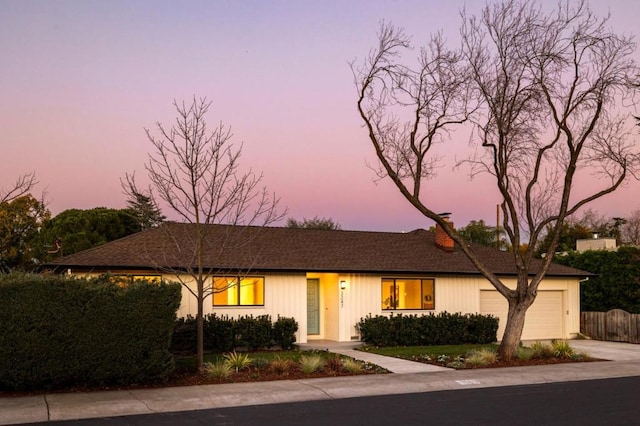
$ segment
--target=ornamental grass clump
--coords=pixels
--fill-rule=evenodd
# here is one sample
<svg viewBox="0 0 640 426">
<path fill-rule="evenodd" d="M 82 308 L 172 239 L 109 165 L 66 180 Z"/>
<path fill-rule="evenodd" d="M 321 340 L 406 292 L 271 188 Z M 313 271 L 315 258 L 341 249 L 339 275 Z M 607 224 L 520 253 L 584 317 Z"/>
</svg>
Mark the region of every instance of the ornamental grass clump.
<svg viewBox="0 0 640 426">
<path fill-rule="evenodd" d="M 555 358 L 570 359 L 574 356 L 574 349 L 570 345 L 568 341 L 564 340 L 552 340 L 552 346 L 554 353 Z"/>
<path fill-rule="evenodd" d="M 307 356 L 302 356 L 300 359 L 300 363 L 302 371 L 306 374 L 310 374 L 322 369 L 325 365 L 325 361 L 322 356 L 318 355 L 311 355 Z"/>
<path fill-rule="evenodd" d="M 270 366 L 270 362 L 267 358 L 258 357 L 252 359 L 252 366 L 259 369 L 264 368 L 266 368 Z"/>
<path fill-rule="evenodd" d="M 219 360 L 213 363 L 209 362 L 204 364 L 204 370 L 205 374 L 211 377 L 218 379 L 226 379 L 232 374 L 233 370 L 230 364 L 226 361 Z"/>
<path fill-rule="evenodd" d="M 348 372 L 353 374 L 362 372 L 364 369 L 364 365 L 360 362 L 352 358 L 346 358 L 342 360 L 342 365 Z"/>
<path fill-rule="evenodd" d="M 251 365 L 252 361 L 248 354 L 236 353 L 238 352 L 234 351 L 224 355 L 225 362 L 229 364 L 231 368 L 235 369 L 236 373 L 237 372 L 246 368 L 247 368 Z"/>
<path fill-rule="evenodd" d="M 572 355 L 571 354 L 571 359 L 579 361 L 580 360 L 584 360 L 590 358 L 589 354 L 585 351 L 574 351 Z"/>
<path fill-rule="evenodd" d="M 465 360 L 465 364 L 473 366 L 483 366 L 491 364 L 497 362 L 497 354 L 494 350 L 487 348 L 482 348 L 470 351 Z"/>
<path fill-rule="evenodd" d="M 534 355 L 534 351 L 532 348 L 528 347 L 520 346 L 522 347 L 518 347 L 516 355 L 518 359 L 520 359 L 524 361 L 528 361 L 532 359 Z"/>
<path fill-rule="evenodd" d="M 288 359 L 284 359 L 277 356 L 270 364 L 269 366 L 272 371 L 278 374 L 286 374 L 293 368 L 294 364 L 293 360 Z"/>
<path fill-rule="evenodd" d="M 331 354 L 326 360 L 325 364 L 325 368 L 330 371 L 336 372 L 340 372 L 342 370 L 343 366 L 343 362 L 340 356 L 336 354 Z"/>
<path fill-rule="evenodd" d="M 547 359 L 555 357 L 555 351 L 551 344 L 543 342 L 537 341 L 530 346 L 533 351 L 533 358 L 542 359 Z"/>
</svg>

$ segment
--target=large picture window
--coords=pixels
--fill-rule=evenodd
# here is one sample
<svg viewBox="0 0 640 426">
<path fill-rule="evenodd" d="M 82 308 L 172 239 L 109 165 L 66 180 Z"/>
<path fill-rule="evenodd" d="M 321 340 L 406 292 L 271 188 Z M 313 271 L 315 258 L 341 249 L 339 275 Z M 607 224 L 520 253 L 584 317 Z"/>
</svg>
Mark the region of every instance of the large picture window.
<svg viewBox="0 0 640 426">
<path fill-rule="evenodd" d="M 264 305 L 264 277 L 215 277 L 213 284 L 213 306 L 249 306 Z"/>
<path fill-rule="evenodd" d="M 384 278 L 382 281 L 382 310 L 388 310 L 411 309 L 420 310 L 433 310 L 435 307 L 435 284 L 433 279 L 397 278 Z"/>
</svg>

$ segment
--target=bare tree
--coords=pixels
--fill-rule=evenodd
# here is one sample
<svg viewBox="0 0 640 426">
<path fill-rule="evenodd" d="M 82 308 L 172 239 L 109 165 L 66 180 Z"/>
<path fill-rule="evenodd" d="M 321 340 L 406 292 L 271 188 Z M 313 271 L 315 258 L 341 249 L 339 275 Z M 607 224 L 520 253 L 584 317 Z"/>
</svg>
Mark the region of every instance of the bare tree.
<svg viewBox="0 0 640 426">
<path fill-rule="evenodd" d="M 626 223 L 622 227 L 622 238 L 624 243 L 633 245 L 640 246 L 640 209 L 635 209 L 626 219 Z"/>
<path fill-rule="evenodd" d="M 203 301 L 215 291 L 211 274 L 215 272 L 205 267 L 203 255 L 207 243 L 204 237 L 204 226 L 209 224 L 256 225 L 264 226 L 281 219 L 284 214 L 279 212 L 278 199 L 261 186 L 262 175 L 257 175 L 250 170 L 244 174 L 238 169 L 242 146 L 236 147 L 231 143 L 232 135 L 231 130 L 221 124 L 210 130 L 205 119 L 211 104 L 206 98 L 194 98 L 191 104 L 173 102 L 178 114 L 175 123 L 169 128 L 157 122 L 157 137 L 148 128 L 145 133 L 156 151 L 149 154 L 148 162 L 145 166 L 148 176 L 159 196 L 183 221 L 192 224 L 192 234 L 188 240 L 190 247 L 176 247 L 176 250 L 187 250 L 191 252 L 192 264 L 172 271 L 197 301 L 197 365 L 200 370 L 203 364 Z M 181 277 L 186 273 L 195 284 L 195 288 Z"/>
<path fill-rule="evenodd" d="M 15 182 L 12 186 L 5 190 L 0 190 L 0 203 L 5 202 L 10 202 L 30 192 L 38 183 L 36 177 L 35 172 L 29 172 L 21 175 L 17 178 Z"/>
<path fill-rule="evenodd" d="M 456 55 L 469 73 L 472 89 L 456 95 L 471 101 L 477 95 L 480 103 L 472 118 L 475 127 L 476 153 L 463 163 L 471 166 L 471 174 L 488 173 L 494 176 L 501 198 L 502 226 L 512 247 L 520 247 L 528 240 L 525 250 L 513 250 L 512 257 L 517 274 L 517 288 L 510 289 L 493 273 L 451 227 L 428 207 L 420 192 L 421 181 L 428 175 L 416 172 L 424 169 L 426 155 L 418 155 L 431 147 L 416 144 L 415 132 L 397 132 L 397 121 L 388 119 L 385 102 L 371 102 L 377 96 L 393 100 L 395 92 L 405 93 L 400 84 L 390 85 L 382 78 L 400 67 L 394 62 L 398 49 L 406 46 L 404 35 L 385 25 L 379 35 L 380 43 L 362 67 L 354 70 L 360 112 L 383 169 L 413 206 L 442 226 L 490 283 L 507 299 L 509 307 L 507 321 L 499 352 L 504 359 L 511 359 L 515 355 L 522 333 L 526 312 L 535 299 L 538 288 L 551 263 L 565 219 L 590 202 L 614 191 L 630 176 L 636 176 L 639 157 L 627 123 L 634 80 L 640 71 L 632 58 L 635 46 L 631 39 L 611 33 L 606 27 L 607 19 L 597 19 L 583 1 L 574 6 L 564 2 L 547 14 L 537 2 L 512 0 L 485 7 L 479 16 L 462 15 L 462 51 Z M 415 129 L 422 122 L 420 112 L 445 104 L 428 97 L 426 106 L 419 98 L 406 103 L 417 111 L 405 126 Z M 536 268 L 532 268 L 535 246 L 547 229 L 553 235 L 544 259 Z M 592 174 L 599 178 L 588 194 L 573 192 L 575 183 Z M 439 69 L 421 72 L 438 81 Z M 442 92 L 441 85 L 430 88 L 432 97 Z M 455 81 L 466 82 L 466 72 L 455 75 Z M 403 158 L 403 168 L 394 167 L 397 158 Z M 387 146 L 400 146 L 399 154 L 390 150 Z M 441 131 L 442 127 L 433 127 L 432 133 Z"/>
</svg>

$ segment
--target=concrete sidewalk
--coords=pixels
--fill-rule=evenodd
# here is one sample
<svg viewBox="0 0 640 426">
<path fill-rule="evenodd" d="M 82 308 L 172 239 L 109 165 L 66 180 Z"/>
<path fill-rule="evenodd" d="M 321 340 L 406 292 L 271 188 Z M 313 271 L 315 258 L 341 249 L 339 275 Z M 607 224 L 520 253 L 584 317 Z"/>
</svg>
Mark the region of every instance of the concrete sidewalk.
<svg viewBox="0 0 640 426">
<path fill-rule="evenodd" d="M 11 424 L 143 414 L 241 406 L 407 393 L 561 382 L 633 376 L 640 376 L 640 346 L 616 343 L 588 341 L 572 341 L 572 346 L 580 350 L 587 350 L 594 358 L 608 353 L 614 361 L 560 364 L 531 367 L 494 368 L 468 370 L 445 370 L 404 374 L 371 375 L 299 380 L 163 388 L 83 393 L 64 393 L 12 398 L 0 398 L 0 424 Z M 332 348 L 332 351 L 353 351 L 348 348 Z M 372 355 L 360 351 L 359 354 Z"/>
</svg>

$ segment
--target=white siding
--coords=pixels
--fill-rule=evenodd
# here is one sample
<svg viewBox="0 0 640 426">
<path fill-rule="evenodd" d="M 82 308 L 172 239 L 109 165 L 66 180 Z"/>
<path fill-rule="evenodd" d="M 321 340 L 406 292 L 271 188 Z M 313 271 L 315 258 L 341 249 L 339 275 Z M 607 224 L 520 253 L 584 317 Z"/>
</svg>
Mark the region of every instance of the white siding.
<svg viewBox="0 0 640 426">
<path fill-rule="evenodd" d="M 347 340 L 356 335 L 355 324 L 368 315 L 415 314 L 419 315 L 446 311 L 452 313 L 481 313 L 481 291 L 496 290 L 486 279 L 480 277 L 450 276 L 415 276 L 415 277 L 435 279 L 435 310 L 405 310 L 381 311 L 381 281 L 383 277 L 379 275 L 353 274 L 349 276 L 348 290 L 344 292 L 348 308 L 344 319 L 348 323 L 342 325 L 348 327 L 341 335 L 341 340 Z M 563 279 L 547 278 L 539 287 L 539 292 L 552 291 L 556 298 L 552 302 L 553 296 L 542 296 L 539 311 L 543 312 L 542 305 L 549 309 L 548 314 L 552 315 L 560 333 L 554 337 L 569 338 L 579 332 L 580 311 L 579 306 L 579 285 L 577 279 Z M 529 321 L 528 327 L 529 339 L 546 334 L 551 326 L 548 319 L 544 314 L 536 315 L 534 310 L 533 321 Z M 505 284 L 513 288 L 516 283 L 515 279 L 504 279 Z M 403 276 L 384 275 L 390 278 L 398 278 Z M 504 320 L 500 324 L 504 328 Z"/>
<path fill-rule="evenodd" d="M 355 326 L 360 320 L 368 315 L 414 314 L 418 315 L 446 311 L 452 313 L 481 313 L 481 291 L 496 291 L 488 281 L 480 277 L 411 275 L 417 278 L 433 278 L 435 282 L 435 310 L 407 310 L 381 311 L 381 281 L 384 276 L 371 274 L 330 274 L 280 273 L 282 274 L 265 274 L 265 306 L 247 307 L 216 307 L 215 312 L 219 315 L 227 315 L 234 318 L 244 315 L 251 315 L 255 316 L 267 314 L 276 320 L 278 315 L 297 319 L 299 327 L 296 337 L 298 343 L 307 343 L 307 307 L 306 282 L 307 278 L 320 278 L 320 335 L 313 337 L 341 341 L 348 341 L 358 337 Z M 539 287 L 539 292 L 554 291 L 561 294 L 561 307 L 556 309 L 562 318 L 562 335 L 557 337 L 570 338 L 579 333 L 580 321 L 579 284 L 577 279 L 563 279 L 547 278 Z M 196 299 L 187 289 L 183 288 L 181 305 L 178 311 L 178 316 L 196 315 L 197 311 Z M 204 315 L 214 312 L 211 296 L 205 300 Z M 408 275 L 396 274 L 385 274 L 385 278 L 402 278 Z M 505 279 L 505 285 L 515 288 L 515 279 Z M 340 289 L 340 281 L 345 281 L 345 289 Z M 176 276 L 164 276 L 169 280 L 176 280 Z M 192 282 L 189 277 L 180 277 L 187 282 Z M 535 317 L 532 326 L 535 331 Z"/>
<path fill-rule="evenodd" d="M 479 291 L 482 284 L 487 281 L 479 277 L 452 276 L 446 277 L 442 276 L 435 279 L 435 313 L 445 312 L 454 313 L 474 313 L 479 312 L 480 307 L 479 298 Z"/>
<path fill-rule="evenodd" d="M 538 298 L 528 310 L 522 338 L 526 340 L 557 338 L 573 338 L 580 330 L 580 321 L 579 284 L 577 279 L 565 278 L 545 278 L 538 288 Z M 500 296 L 496 297 L 496 291 L 487 281 L 481 285 L 481 290 L 486 293 L 483 297 L 487 301 L 492 298 L 502 305 L 501 307 L 491 307 L 486 305 L 479 308 L 479 312 L 487 313 L 494 312 L 501 318 L 498 334 L 498 340 L 503 335 L 506 318 L 507 302 Z M 515 288 L 516 283 L 514 279 L 503 281 L 511 288 Z"/>
<path fill-rule="evenodd" d="M 297 274 L 281 274 L 255 275 L 265 277 L 264 306 L 235 306 L 223 307 L 219 306 L 213 307 L 212 298 L 208 297 L 204 303 L 204 315 L 215 313 L 220 316 L 228 316 L 232 318 L 249 315 L 257 316 L 264 315 L 270 315 L 273 321 L 277 320 L 278 316 L 295 318 L 298 323 L 299 329 L 296 335 L 297 342 L 306 342 L 306 277 L 304 273 Z M 196 298 L 183 286 L 181 305 L 178 312 L 178 316 L 185 316 L 189 314 L 193 316 L 197 315 L 197 307 Z M 193 281 L 187 281 L 194 287 Z"/>
<path fill-rule="evenodd" d="M 343 340 L 350 340 L 354 338 L 359 338 L 359 334 L 356 330 L 355 326 L 360 320 L 368 315 L 374 316 L 381 314 L 381 277 L 376 275 L 354 274 L 348 275 L 348 286 L 345 292 L 345 305 L 347 309 L 344 317 Z"/>
<path fill-rule="evenodd" d="M 564 326 L 563 291 L 555 291 L 539 291 L 535 301 L 526 313 L 525 325 L 522 335 L 522 340 L 535 340 L 561 338 L 565 337 Z M 481 293 L 481 313 L 494 315 L 500 319 L 497 336 L 500 341 L 505 329 L 508 309 L 508 303 L 504 297 L 494 290 L 483 290 Z"/>
</svg>

